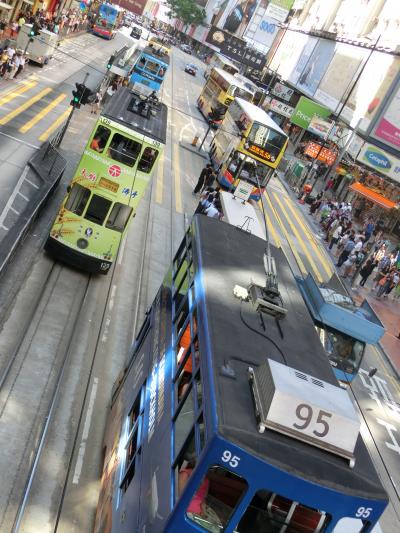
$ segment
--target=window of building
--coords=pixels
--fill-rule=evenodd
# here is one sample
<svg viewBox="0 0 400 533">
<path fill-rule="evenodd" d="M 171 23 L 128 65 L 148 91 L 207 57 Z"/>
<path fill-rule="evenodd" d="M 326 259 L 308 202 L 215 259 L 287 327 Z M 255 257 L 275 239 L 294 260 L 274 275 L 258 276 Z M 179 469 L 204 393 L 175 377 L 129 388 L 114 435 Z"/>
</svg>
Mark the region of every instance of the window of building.
<svg viewBox="0 0 400 533">
<path fill-rule="evenodd" d="M 86 206 L 88 200 L 90 196 L 90 190 L 80 185 L 75 183 L 72 188 L 65 204 L 65 209 L 80 216 L 81 216 Z"/>
<path fill-rule="evenodd" d="M 142 426 L 144 408 L 143 407 L 144 403 L 143 399 L 145 387 L 142 387 L 128 414 L 126 423 L 127 423 L 128 438 L 125 447 L 125 457 L 123 462 L 124 468 L 123 476 L 119 488 L 124 491 L 126 491 L 132 480 L 134 478 L 141 452 Z"/>
<path fill-rule="evenodd" d="M 204 477 L 194 495 L 186 511 L 187 517 L 207 531 L 213 532 L 221 531 L 227 526 L 231 516 L 235 510 L 246 491 L 248 486 L 246 480 L 224 468 L 219 466 L 211 466 Z"/>
<path fill-rule="evenodd" d="M 239 533 L 263 533 L 267 531 L 279 533 L 284 527 L 285 533 L 306 533 L 321 532 L 325 531 L 330 520 L 330 516 L 319 510 L 311 508 L 267 490 L 259 490 L 252 499 L 249 506 L 240 521 L 236 531 Z"/>
<path fill-rule="evenodd" d="M 111 130 L 100 124 L 97 128 L 95 133 L 90 144 L 90 149 L 95 151 L 101 153 L 103 152 L 106 145 L 111 134 Z"/>
<path fill-rule="evenodd" d="M 105 198 L 94 193 L 91 198 L 85 214 L 84 218 L 93 222 L 97 224 L 101 225 L 103 224 L 111 205 L 112 201 Z"/>
<path fill-rule="evenodd" d="M 156 150 L 150 147 L 146 147 L 143 152 L 138 164 L 138 170 L 139 170 L 146 173 L 150 173 L 157 158 L 159 152 Z"/>
<path fill-rule="evenodd" d="M 106 225 L 107 228 L 112 229 L 116 231 L 123 232 L 125 228 L 130 216 L 132 212 L 132 208 L 122 203 L 116 202 L 113 207 L 107 220 Z"/>
<path fill-rule="evenodd" d="M 108 153 L 110 157 L 114 160 L 124 164 L 130 167 L 134 166 L 141 150 L 142 145 L 138 142 L 116 132 L 113 137 L 109 146 Z"/>
</svg>

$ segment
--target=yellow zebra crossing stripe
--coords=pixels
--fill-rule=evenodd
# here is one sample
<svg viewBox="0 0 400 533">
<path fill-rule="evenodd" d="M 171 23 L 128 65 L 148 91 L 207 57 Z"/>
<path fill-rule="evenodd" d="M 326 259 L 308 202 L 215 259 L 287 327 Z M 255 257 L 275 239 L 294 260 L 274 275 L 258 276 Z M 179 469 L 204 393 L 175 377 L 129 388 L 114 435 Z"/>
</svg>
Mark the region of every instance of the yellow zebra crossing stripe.
<svg viewBox="0 0 400 533">
<path fill-rule="evenodd" d="M 265 212 L 265 216 L 267 225 L 268 233 L 272 235 L 273 244 L 278 247 L 281 248 L 281 243 L 278 235 L 273 224 L 272 223 L 266 211 Z M 261 215 L 263 218 L 262 200 L 259 200 L 258 204 Z"/>
<path fill-rule="evenodd" d="M 291 229 L 293 234 L 298 241 L 303 251 L 319 282 L 322 283 L 323 279 L 308 249 L 300 235 L 297 229 L 288 215 L 286 211 L 277 194 L 274 194 L 275 201 L 277 202 Z"/>
<path fill-rule="evenodd" d="M 50 88 L 45 88 L 37 94 L 28 100 L 23 104 L 0 119 L 0 125 L 5 125 L 17 116 L 26 110 L 53 90 Z"/>
<path fill-rule="evenodd" d="M 31 89 L 37 85 L 37 81 L 30 81 L 26 82 L 21 86 L 16 89 L 10 91 L 5 94 L 1 97 L 0 98 L 0 107 L 8 103 L 20 95 Z"/>
<path fill-rule="evenodd" d="M 64 100 L 66 96 L 64 93 L 59 95 L 59 96 L 43 109 L 39 112 L 30 120 L 19 129 L 20 133 L 25 133 L 31 129 L 34 126 L 41 120 L 52 110 Z"/>
<path fill-rule="evenodd" d="M 68 108 L 59 116 L 47 130 L 40 135 L 39 140 L 43 142 L 47 140 L 50 135 L 65 121 L 71 112 L 71 108 Z"/>
<path fill-rule="evenodd" d="M 298 253 L 295 246 L 280 217 L 276 210 L 273 206 L 267 192 L 264 192 L 264 196 L 282 231 L 286 239 L 295 258 L 300 271 L 305 275 L 308 271 L 305 266 Z"/>
</svg>

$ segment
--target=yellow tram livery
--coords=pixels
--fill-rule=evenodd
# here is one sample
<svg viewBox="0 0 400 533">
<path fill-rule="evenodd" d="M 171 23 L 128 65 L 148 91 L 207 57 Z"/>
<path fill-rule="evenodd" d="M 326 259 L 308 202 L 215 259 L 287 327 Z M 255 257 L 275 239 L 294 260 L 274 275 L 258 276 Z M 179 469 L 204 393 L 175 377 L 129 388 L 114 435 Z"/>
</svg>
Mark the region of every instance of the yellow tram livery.
<svg viewBox="0 0 400 533">
<path fill-rule="evenodd" d="M 146 97 L 127 88 L 120 88 L 112 98 L 99 118 L 90 136 L 65 198 L 54 222 L 45 245 L 45 250 L 58 259 L 88 272 L 107 274 L 116 256 L 120 243 L 152 177 L 158 160 L 166 142 L 167 110 L 165 104 L 155 104 Z"/>
</svg>

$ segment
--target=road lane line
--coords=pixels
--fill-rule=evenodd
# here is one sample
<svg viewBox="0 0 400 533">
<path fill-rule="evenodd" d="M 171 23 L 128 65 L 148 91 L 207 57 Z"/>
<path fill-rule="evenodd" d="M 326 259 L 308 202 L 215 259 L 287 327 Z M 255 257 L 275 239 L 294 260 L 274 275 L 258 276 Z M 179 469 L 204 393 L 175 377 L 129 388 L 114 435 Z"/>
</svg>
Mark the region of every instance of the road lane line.
<svg viewBox="0 0 400 533">
<path fill-rule="evenodd" d="M 64 100 L 67 95 L 64 93 L 62 93 L 43 109 L 38 113 L 30 120 L 18 129 L 21 133 L 25 133 L 28 131 L 47 115 L 51 111 L 56 107 Z"/>
<path fill-rule="evenodd" d="M 281 219 L 277 211 L 273 206 L 269 197 L 265 190 L 264 196 L 271 210 L 274 214 L 277 221 L 280 226 L 282 231 L 295 258 L 296 259 L 299 270 L 304 274 L 308 272 L 294 245 L 294 244 Z"/>
<path fill-rule="evenodd" d="M 84 457 L 86 449 L 86 442 L 89 435 L 89 431 L 94 408 L 95 399 L 96 397 L 99 380 L 96 376 L 94 379 L 90 396 L 83 429 L 81 442 L 79 448 L 78 455 L 74 472 L 72 484 L 78 484 L 81 475 L 82 469 L 84 462 Z"/>
<path fill-rule="evenodd" d="M 10 91 L 5 94 L 4 96 L 0 97 L 0 107 L 8 103 L 15 98 L 20 95 L 37 85 L 37 81 L 28 81 L 30 82 L 25 82 L 22 86 L 16 89 Z"/>
<path fill-rule="evenodd" d="M 269 217 L 265 209 L 264 211 L 263 211 L 261 198 L 258 202 L 259 209 L 263 218 L 264 214 L 265 210 L 265 215 L 268 232 L 268 234 L 271 233 L 275 246 L 282 248 L 281 242 L 273 224 L 272 223 Z"/>
<path fill-rule="evenodd" d="M 40 92 L 27 101 L 23 104 L 0 119 L 0 125 L 5 125 L 17 116 L 26 110 L 53 90 L 50 88 L 45 88 Z"/>
<path fill-rule="evenodd" d="M 50 135 L 65 121 L 71 112 L 71 108 L 69 108 L 63 112 L 53 123 L 45 132 L 40 135 L 39 140 L 43 142 L 47 140 Z"/>
<path fill-rule="evenodd" d="M 292 213 L 294 217 L 305 233 L 308 237 L 310 241 L 311 245 L 315 251 L 325 271 L 330 278 L 333 273 L 333 269 L 328 262 L 322 253 L 313 236 L 310 229 L 306 223 L 301 220 L 302 217 L 297 213 L 292 203 L 288 197 L 283 197 L 289 209 Z"/>
<path fill-rule="evenodd" d="M 178 144 L 175 143 L 173 149 L 173 159 L 174 159 L 172 167 L 174 170 L 175 198 L 175 205 L 177 213 L 183 213 L 182 204 L 181 188 L 180 171 L 180 166 L 179 155 Z"/>
<path fill-rule="evenodd" d="M 322 283 L 323 279 L 308 249 L 305 245 L 304 242 L 292 221 L 285 210 L 283 205 L 280 200 L 277 194 L 273 194 L 275 200 L 278 204 L 291 229 L 293 233 L 300 245 L 319 282 Z"/>
<path fill-rule="evenodd" d="M 164 172 L 164 152 L 163 152 L 158 163 L 157 175 L 156 188 L 156 203 L 161 204 L 162 204 L 163 198 L 163 194 Z"/>
</svg>

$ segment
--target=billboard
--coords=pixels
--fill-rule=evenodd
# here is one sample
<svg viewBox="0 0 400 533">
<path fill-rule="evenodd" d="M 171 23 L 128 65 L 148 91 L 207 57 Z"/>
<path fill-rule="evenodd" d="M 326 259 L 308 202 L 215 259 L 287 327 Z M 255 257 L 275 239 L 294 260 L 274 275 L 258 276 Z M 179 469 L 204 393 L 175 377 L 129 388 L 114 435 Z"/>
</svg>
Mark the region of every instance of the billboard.
<svg viewBox="0 0 400 533">
<path fill-rule="evenodd" d="M 266 11 L 266 15 L 276 20 L 281 22 L 285 22 L 291 8 L 295 0 L 270 0 Z"/>
<path fill-rule="evenodd" d="M 277 72 L 281 75 L 283 79 L 288 80 L 294 70 L 296 65 L 298 62 L 303 49 L 307 42 L 308 36 L 305 34 L 292 31 L 286 31 L 279 46 L 276 51 L 269 66 L 272 70 Z"/>
<path fill-rule="evenodd" d="M 299 78 L 303 71 L 317 43 L 318 39 L 314 37 L 309 37 L 306 41 L 304 46 L 299 55 L 299 59 L 295 67 L 290 75 L 289 80 L 293 85 L 296 85 L 299 79 Z"/>
<path fill-rule="evenodd" d="M 242 37 L 246 28 L 256 9 L 259 0 L 223 0 L 219 2 L 214 10 L 214 16 L 211 22 L 213 26 L 215 26 L 232 34 L 238 37 Z"/>
<path fill-rule="evenodd" d="M 120 7 L 137 15 L 142 15 L 144 11 L 147 1 L 148 0 L 118 0 L 118 2 L 112 2 L 116 5 L 120 6 Z"/>
<path fill-rule="evenodd" d="M 389 97 L 388 102 L 378 119 L 372 131 L 371 136 L 376 139 L 397 150 L 400 150 L 400 81 L 391 97 Z"/>
<path fill-rule="evenodd" d="M 212 27 L 208 33 L 206 40 L 206 42 L 220 49 L 221 53 L 222 53 L 229 58 L 238 61 L 244 65 L 261 70 L 265 65 L 266 59 L 265 54 L 258 52 L 247 47 L 246 41 L 242 40 L 216 27 Z"/>
<path fill-rule="evenodd" d="M 340 102 L 344 100 L 349 91 L 363 62 L 367 55 L 368 51 L 351 45 L 339 43 L 336 48 L 334 56 L 314 95 L 315 99 L 327 106 L 333 111 L 337 110 L 340 106 Z"/>
<path fill-rule="evenodd" d="M 291 122 L 305 129 L 308 128 L 313 117 L 316 115 L 321 118 L 327 118 L 330 114 L 330 110 L 324 106 L 320 105 L 309 99 L 305 97 L 301 97 L 299 100 L 297 105 L 291 118 Z"/>
<path fill-rule="evenodd" d="M 400 183 L 400 159 L 396 158 L 390 154 L 371 144 L 365 143 L 358 155 L 357 159 L 366 165 L 381 173 L 390 177 Z"/>
<path fill-rule="evenodd" d="M 288 87 L 281 83 L 277 82 L 271 89 L 271 93 L 279 98 L 288 102 L 289 102 L 294 92 L 294 90 Z"/>
<path fill-rule="evenodd" d="M 353 88 L 344 108 L 341 115 L 344 118 L 354 127 L 361 120 L 358 128 L 365 133 L 375 116 L 389 88 L 400 70 L 400 57 L 380 52 L 374 51 L 368 61 L 359 80 Z"/>
<path fill-rule="evenodd" d="M 317 115 L 314 115 L 310 122 L 308 127 L 308 131 L 326 140 L 329 136 L 333 129 L 333 121 L 327 121 L 321 118 Z"/>
<path fill-rule="evenodd" d="M 270 48 L 279 30 L 279 27 L 276 20 L 264 16 L 258 22 L 252 32 L 247 31 L 245 36 L 261 44 L 267 48 Z"/>
<path fill-rule="evenodd" d="M 320 39 L 316 45 L 309 59 L 299 77 L 297 83 L 297 87 L 301 89 L 303 92 L 312 96 L 315 92 L 334 54 L 336 42 Z"/>
</svg>

